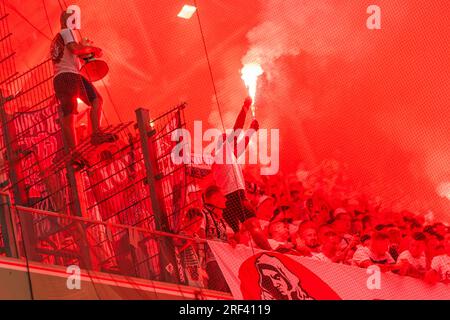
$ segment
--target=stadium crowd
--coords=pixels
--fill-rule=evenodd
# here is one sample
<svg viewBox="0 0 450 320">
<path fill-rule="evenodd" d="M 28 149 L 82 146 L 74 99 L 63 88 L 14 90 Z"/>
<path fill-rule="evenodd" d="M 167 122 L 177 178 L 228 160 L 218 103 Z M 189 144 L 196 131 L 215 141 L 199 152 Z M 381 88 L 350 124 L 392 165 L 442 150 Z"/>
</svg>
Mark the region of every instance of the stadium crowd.
<svg viewBox="0 0 450 320">
<path fill-rule="evenodd" d="M 257 181 L 244 170 L 246 181 L 245 199 L 249 208 L 253 208 L 256 219 L 272 250 L 283 253 L 307 257 L 318 260 L 357 266 L 364 268 L 375 264 L 384 272 L 393 272 L 400 275 L 419 278 L 431 283 L 441 282 L 450 284 L 450 228 L 441 222 L 426 222 L 425 216 L 406 210 L 395 211 L 381 206 L 377 197 L 369 197 L 365 194 L 355 192 L 343 177 L 337 160 L 326 160 L 321 164 L 321 169 L 303 179 L 285 179 L 278 176 Z M 223 216 L 227 200 L 219 186 L 212 184 L 202 190 L 196 187 L 190 191 L 202 193 L 203 207 L 192 207 L 186 216 L 182 233 L 185 235 L 229 242 L 231 246 L 242 245 L 258 247 L 243 223 L 239 223 L 239 229 L 236 233 Z M 208 288 L 227 291 L 226 284 L 222 279 L 213 255 L 206 249 L 204 253 L 193 243 L 185 244 L 181 252 L 186 266 L 193 271 L 190 281 L 208 283 Z"/>
<path fill-rule="evenodd" d="M 313 171 L 299 170 L 294 176 L 260 176 L 249 166 L 243 169 L 235 162 L 212 166 L 213 179 L 209 185 L 202 189 L 197 186 L 191 186 L 190 193 L 201 193 L 202 204 L 189 209 L 182 224 L 182 234 L 189 236 L 229 242 L 231 246 L 244 245 L 328 262 L 358 266 L 364 268 L 377 264 L 382 272 L 392 272 L 402 276 L 419 278 L 432 284 L 437 282 L 450 283 L 450 227 L 423 215 L 393 206 L 383 205 L 379 197 L 360 191 L 346 175 L 346 166 L 333 158 L 324 161 Z M 227 291 L 228 287 L 212 254 L 208 248 L 202 250 L 193 242 L 182 242 L 179 248 L 180 255 L 187 271 L 187 277 L 191 285 L 206 285 L 211 289 Z M 246 112 L 251 101 L 246 100 L 236 122 L 235 128 L 243 128 Z M 250 128 L 259 128 L 254 119 Z M 223 148 L 228 148 L 226 141 Z"/>
</svg>

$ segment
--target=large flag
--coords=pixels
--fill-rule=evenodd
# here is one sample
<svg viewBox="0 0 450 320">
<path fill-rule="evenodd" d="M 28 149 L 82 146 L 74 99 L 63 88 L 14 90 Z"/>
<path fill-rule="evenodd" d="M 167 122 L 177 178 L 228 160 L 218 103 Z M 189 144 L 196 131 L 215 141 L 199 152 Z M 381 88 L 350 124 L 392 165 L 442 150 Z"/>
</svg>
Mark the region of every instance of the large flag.
<svg viewBox="0 0 450 320">
<path fill-rule="evenodd" d="M 215 256 L 234 298 L 238 300 L 360 300 L 405 300 L 414 299 L 437 300 L 450 300 L 450 286 L 442 284 L 430 285 L 421 280 L 408 277 L 402 277 L 392 273 L 383 273 L 371 268 L 366 270 L 357 267 L 319 261 L 309 258 L 264 251 L 242 246 L 238 246 L 233 249 L 227 243 L 209 241 L 208 244 Z"/>
</svg>

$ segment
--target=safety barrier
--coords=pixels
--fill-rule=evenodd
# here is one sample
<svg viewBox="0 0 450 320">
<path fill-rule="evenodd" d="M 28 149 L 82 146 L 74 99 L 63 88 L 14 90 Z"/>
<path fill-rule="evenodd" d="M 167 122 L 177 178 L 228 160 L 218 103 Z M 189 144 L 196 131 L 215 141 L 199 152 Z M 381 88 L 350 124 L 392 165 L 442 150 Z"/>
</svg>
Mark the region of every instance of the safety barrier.
<svg viewBox="0 0 450 320">
<path fill-rule="evenodd" d="M 3 242 L 2 251 L 4 256 L 23 259 L 29 262 L 61 267 L 78 266 L 87 272 L 100 272 L 130 277 L 156 281 L 168 282 L 164 272 L 169 274 L 172 279 L 179 279 L 176 283 L 186 285 L 200 289 L 207 289 L 207 283 L 204 278 L 204 252 L 206 244 L 205 240 L 148 229 L 94 220 L 81 217 L 63 215 L 56 213 L 26 207 L 9 205 L 7 194 L 0 194 L 3 202 L 0 212 L 0 218 L 2 234 L 7 236 Z M 175 245 L 176 257 L 176 263 L 172 265 L 166 265 L 165 270 L 161 270 L 161 262 L 168 259 L 167 255 L 171 253 L 160 250 L 161 243 L 170 238 Z M 187 247 L 194 248 L 198 261 L 197 270 L 194 270 L 193 257 L 187 254 Z M 8 228 L 6 221 L 11 221 Z"/>
</svg>

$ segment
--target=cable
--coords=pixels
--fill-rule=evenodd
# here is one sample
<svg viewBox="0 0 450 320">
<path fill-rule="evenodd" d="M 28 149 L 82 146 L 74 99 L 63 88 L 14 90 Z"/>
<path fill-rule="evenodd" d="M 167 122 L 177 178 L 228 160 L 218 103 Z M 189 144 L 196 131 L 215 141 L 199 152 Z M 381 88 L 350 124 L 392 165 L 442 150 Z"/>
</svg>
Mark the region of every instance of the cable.
<svg viewBox="0 0 450 320">
<path fill-rule="evenodd" d="M 46 17 L 50 31 L 53 37 L 54 34 L 51 24 L 48 13 L 46 5 L 45 0 L 42 0 L 43 5 L 46 16 Z"/>
<path fill-rule="evenodd" d="M 25 262 L 26 260 L 27 278 L 30 291 L 30 296 L 31 300 L 35 300 L 34 298 L 33 285 L 32 287 L 31 273 L 30 268 L 28 255 L 25 241 L 22 241 L 23 248 L 24 252 Z M 22 236 L 23 239 L 25 233 L 24 232 L 22 224 L 22 222 L 23 218 L 22 220 L 19 214 L 19 224 Z"/>
<path fill-rule="evenodd" d="M 116 106 L 116 105 L 113 100 L 112 97 L 111 93 L 104 80 L 103 78 L 102 80 L 101 80 L 106 92 L 109 99 L 113 107 L 115 112 L 117 115 L 119 121 L 123 123 L 124 122 L 121 117 Z"/>
<path fill-rule="evenodd" d="M 201 20 L 199 9 L 198 5 L 197 0 L 193 0 L 195 7 L 197 8 L 196 13 L 197 18 L 201 35 L 206 58 L 213 87 L 214 92 L 219 114 L 221 121 L 223 130 L 225 131 L 225 126 L 224 122 L 221 108 L 218 96 L 217 88 L 215 82 L 208 50 Z M 243 201 L 244 199 L 239 192 L 239 198 L 241 201 L 240 209 L 242 218 L 245 218 L 245 213 L 243 207 Z M 250 246 L 253 253 L 255 253 L 254 248 L 252 241 L 249 241 Z M 233 175 L 237 185 L 237 176 L 235 171 L 233 169 Z M 244 196 L 245 198 L 245 193 Z"/>
<path fill-rule="evenodd" d="M 197 9 L 196 12 L 197 20 L 198 22 L 201 35 L 206 58 L 208 66 L 209 72 L 211 78 L 216 101 L 222 126 L 222 129 L 225 130 L 225 126 L 222 114 L 222 112 L 218 96 L 218 92 L 216 86 L 214 77 L 211 64 L 208 50 L 205 37 L 204 35 L 203 28 L 201 21 L 198 4 L 197 5 L 197 0 L 194 0 L 194 4 Z"/>
<path fill-rule="evenodd" d="M 63 6 L 64 5 L 62 5 L 60 0 L 58 0 L 59 5 L 62 11 L 64 11 L 65 10 Z"/>
<path fill-rule="evenodd" d="M 43 32 L 38 28 L 22 14 L 14 7 L 12 5 L 8 4 L 6 4 L 11 10 L 15 12 L 18 16 L 24 20 L 33 28 L 48 40 L 51 41 L 53 40 L 49 37 Z"/>
</svg>

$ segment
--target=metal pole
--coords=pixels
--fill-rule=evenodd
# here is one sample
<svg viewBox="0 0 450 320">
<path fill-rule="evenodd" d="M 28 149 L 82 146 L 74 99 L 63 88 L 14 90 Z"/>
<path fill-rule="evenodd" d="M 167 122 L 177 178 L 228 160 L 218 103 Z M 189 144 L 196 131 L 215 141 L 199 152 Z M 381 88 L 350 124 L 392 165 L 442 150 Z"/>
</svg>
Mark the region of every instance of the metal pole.
<svg viewBox="0 0 450 320">
<path fill-rule="evenodd" d="M 171 232 L 169 225 L 166 211 L 163 202 L 163 191 L 161 179 L 161 174 L 158 169 L 157 156 L 155 145 L 150 139 L 156 132 L 150 127 L 150 115 L 148 110 L 140 108 L 136 112 L 138 127 L 140 135 L 144 162 L 147 176 L 147 180 L 150 194 L 156 229 L 163 232 Z M 160 250 L 160 265 L 162 277 L 164 281 L 179 283 L 180 281 L 177 262 L 175 254 L 175 247 L 172 238 L 166 237 L 159 237 L 158 242 Z"/>
<path fill-rule="evenodd" d="M 17 142 L 14 125 L 10 120 L 10 118 L 6 112 L 4 106 L 8 99 L 5 99 L 0 92 L 1 105 L 0 103 L 0 117 L 5 147 L 6 147 L 6 156 L 8 164 L 9 173 L 9 177 L 12 188 L 14 199 L 14 203 L 17 205 L 28 205 L 28 197 L 26 191 L 25 178 L 24 180 L 20 159 L 19 149 L 17 146 Z M 33 217 L 31 216 L 24 218 L 19 215 L 19 221 L 21 225 L 22 235 L 24 243 L 24 248 L 28 251 L 24 253 L 28 258 L 35 261 L 39 261 L 39 255 L 37 255 L 35 246 L 37 241 L 33 226 Z"/>
<path fill-rule="evenodd" d="M 77 179 L 76 174 L 74 169 L 70 163 L 70 161 L 66 161 L 66 174 L 70 187 L 70 197 L 71 195 L 70 204 L 70 215 L 74 215 L 79 217 L 83 217 L 82 205 L 80 201 L 80 191 L 77 183 Z M 59 122 L 61 125 L 61 131 L 64 150 L 65 155 L 69 155 L 71 151 L 64 133 L 62 126 L 63 121 L 63 116 L 59 110 Z"/>
<path fill-rule="evenodd" d="M 7 194 L 0 193 L 0 223 L 4 245 L 6 256 L 14 258 L 19 258 L 19 256 L 16 244 L 16 240 L 13 221 L 11 213 L 11 205 L 9 197 Z"/>
<path fill-rule="evenodd" d="M 20 157 L 17 153 L 17 148 L 13 148 L 13 141 L 16 141 L 15 136 L 13 125 L 9 120 L 8 114 L 6 112 L 4 106 L 6 104 L 6 100 L 0 92 L 0 115 L 2 127 L 2 131 L 5 145 L 6 149 L 6 156 L 9 167 L 9 177 L 11 184 L 15 203 L 19 205 L 26 205 L 28 201 L 25 189 L 25 185 L 24 180 L 22 176 L 22 172 L 18 158 Z"/>
<path fill-rule="evenodd" d="M 69 183 L 70 195 L 70 209 L 68 214 L 80 217 L 84 217 L 83 213 L 86 213 L 86 205 L 85 201 L 81 201 L 82 190 L 81 189 L 82 181 L 79 173 L 76 173 L 69 160 L 66 164 L 66 175 Z M 92 264 L 91 251 L 89 248 L 89 244 L 86 235 L 84 224 L 80 223 L 77 226 L 77 230 L 80 234 L 78 245 L 80 249 L 80 253 L 82 258 L 80 262 L 82 268 L 92 269 Z M 69 155 L 71 151 L 64 133 L 62 126 L 63 121 L 62 120 L 63 116 L 60 108 L 59 114 L 59 118 L 61 126 L 61 131 L 65 154 Z"/>
</svg>

